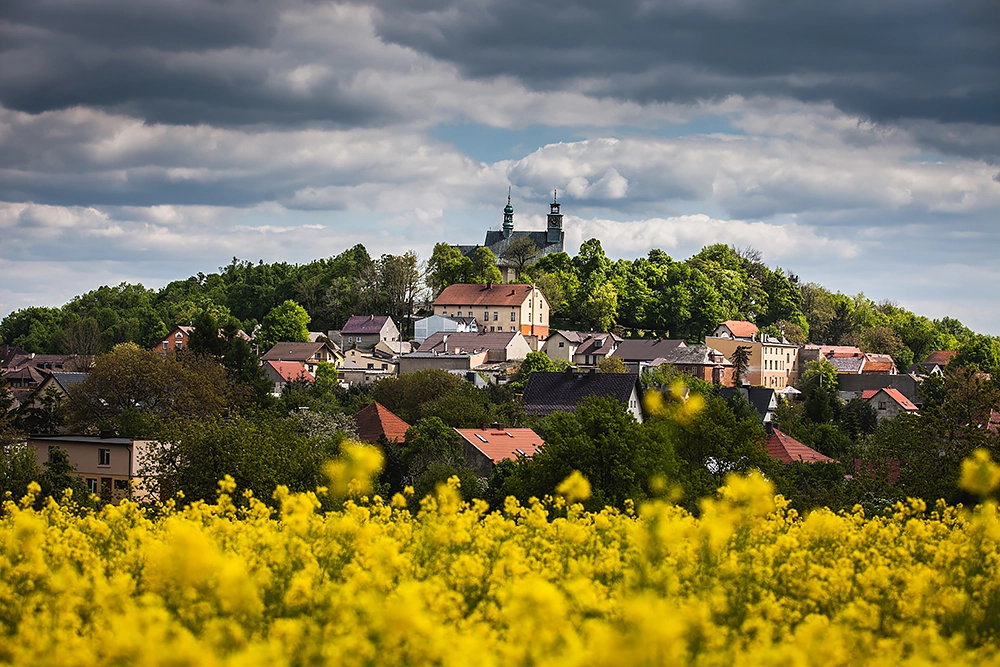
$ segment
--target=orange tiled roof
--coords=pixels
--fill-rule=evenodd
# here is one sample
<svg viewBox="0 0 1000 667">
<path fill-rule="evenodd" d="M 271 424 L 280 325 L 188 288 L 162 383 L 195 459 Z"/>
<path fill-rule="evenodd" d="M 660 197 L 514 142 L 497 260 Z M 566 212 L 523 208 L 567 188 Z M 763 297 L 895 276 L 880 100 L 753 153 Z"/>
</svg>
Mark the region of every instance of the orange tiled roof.
<svg viewBox="0 0 1000 667">
<path fill-rule="evenodd" d="M 900 391 L 894 387 L 885 387 L 885 388 L 873 390 L 864 390 L 861 397 L 865 400 L 870 400 L 880 392 L 884 392 L 905 410 L 915 411 L 919 408 L 914 404 L 904 395 Z"/>
<path fill-rule="evenodd" d="M 533 291 L 531 285 L 517 284 L 453 284 L 444 289 L 435 301 L 433 305 L 480 306 L 521 306 Z"/>
<path fill-rule="evenodd" d="M 741 338 L 751 338 L 759 331 L 757 326 L 750 322 L 746 321 L 733 321 L 732 320 L 722 322 L 721 325 L 725 325 L 732 333 L 734 337 Z"/>
<path fill-rule="evenodd" d="M 504 459 L 515 459 L 520 454 L 530 457 L 544 444 L 540 436 L 529 428 L 514 428 L 500 429 L 496 428 L 478 429 L 459 429 L 454 429 L 469 443 L 496 463 Z"/>
<path fill-rule="evenodd" d="M 267 361 L 266 363 L 283 379 L 287 382 L 294 382 L 300 380 L 304 380 L 311 383 L 315 382 L 315 377 L 307 371 L 302 362 L 276 361 Z"/>
<path fill-rule="evenodd" d="M 380 436 L 384 435 L 387 441 L 405 442 L 405 433 L 411 426 L 379 403 L 373 402 L 354 415 L 359 439 L 365 442 L 375 443 L 379 441 Z"/>
<path fill-rule="evenodd" d="M 831 458 L 826 456 L 783 433 L 778 429 L 774 427 L 765 444 L 765 449 L 770 456 L 784 463 L 789 464 L 794 462 L 817 463 L 829 463 L 836 462 Z"/>
</svg>

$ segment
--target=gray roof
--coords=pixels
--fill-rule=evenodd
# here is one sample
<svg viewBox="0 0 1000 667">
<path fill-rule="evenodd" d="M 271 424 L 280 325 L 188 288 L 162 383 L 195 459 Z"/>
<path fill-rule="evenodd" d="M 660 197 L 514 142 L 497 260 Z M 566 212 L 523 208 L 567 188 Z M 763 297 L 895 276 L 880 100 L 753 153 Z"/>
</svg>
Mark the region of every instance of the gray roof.
<svg viewBox="0 0 1000 667">
<path fill-rule="evenodd" d="M 452 351 L 456 348 L 470 352 L 482 350 L 505 350 L 520 332 L 438 332 L 428 337 L 420 346 L 419 350 L 424 353 L 435 349 L 440 353 L 446 350 Z"/>
<path fill-rule="evenodd" d="M 564 251 L 564 238 L 565 232 L 560 231 L 560 241 L 553 243 L 547 243 L 548 231 L 513 231 L 509 238 L 504 238 L 502 231 L 496 230 L 486 231 L 484 245 L 489 249 L 499 258 L 511 243 L 518 238 L 527 236 L 533 240 L 539 249 L 539 256 L 545 255 L 556 252 Z M 462 254 L 471 258 L 477 249 L 483 246 L 475 245 L 458 245 L 457 247 Z"/>
<path fill-rule="evenodd" d="M 651 361 L 658 358 L 666 358 L 671 350 L 686 345 L 683 340 L 665 339 L 625 339 L 620 343 L 614 355 L 626 361 Z"/>
<path fill-rule="evenodd" d="M 52 375 L 54 381 L 58 383 L 62 390 L 68 392 L 70 386 L 78 384 L 88 377 L 89 373 L 77 372 L 53 372 Z"/>
<path fill-rule="evenodd" d="M 597 372 L 579 373 L 568 371 L 555 373 L 534 372 L 529 376 L 523 395 L 527 414 L 536 416 L 547 415 L 556 411 L 573 411 L 588 396 L 610 396 L 627 405 L 633 391 L 640 392 L 638 374 L 601 373 Z"/>
<path fill-rule="evenodd" d="M 320 350 L 324 347 L 334 350 L 333 346 L 327 343 L 321 342 L 278 342 L 260 358 L 264 361 L 306 361 L 311 359 Z"/>
<path fill-rule="evenodd" d="M 839 374 L 857 374 L 861 373 L 866 360 L 864 356 L 856 357 L 839 357 L 835 356 L 827 359 L 832 364 Z"/>
<path fill-rule="evenodd" d="M 345 324 L 341 330 L 341 334 L 347 335 L 354 334 L 379 334 L 382 330 L 392 319 L 388 316 L 377 316 L 373 315 L 363 316 L 358 316 L 352 315 Z"/>
<path fill-rule="evenodd" d="M 733 366 L 730 362 L 720 353 L 704 345 L 696 345 L 692 346 L 679 346 L 667 351 L 655 360 L 653 366 L 662 363 L 674 365 L 710 365 Z M 718 359 L 717 361 L 711 358 L 713 352 Z"/>
<path fill-rule="evenodd" d="M 763 423 L 767 415 L 771 410 L 771 404 L 775 397 L 775 393 L 774 389 L 761 387 L 752 387 L 723 387 L 719 389 L 720 395 L 724 398 L 729 399 L 738 391 L 742 394 L 756 411 Z"/>
</svg>

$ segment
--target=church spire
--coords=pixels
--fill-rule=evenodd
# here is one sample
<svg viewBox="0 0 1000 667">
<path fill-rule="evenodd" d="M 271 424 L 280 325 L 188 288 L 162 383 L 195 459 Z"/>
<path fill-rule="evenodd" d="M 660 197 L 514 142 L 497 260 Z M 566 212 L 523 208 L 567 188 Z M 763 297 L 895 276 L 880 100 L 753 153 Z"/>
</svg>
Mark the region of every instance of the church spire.
<svg viewBox="0 0 1000 667">
<path fill-rule="evenodd" d="M 511 202 L 510 186 L 508 192 L 508 199 L 507 204 L 504 209 L 503 230 L 503 235 L 505 239 L 510 238 L 514 229 L 513 215 L 514 211 Z"/>
</svg>

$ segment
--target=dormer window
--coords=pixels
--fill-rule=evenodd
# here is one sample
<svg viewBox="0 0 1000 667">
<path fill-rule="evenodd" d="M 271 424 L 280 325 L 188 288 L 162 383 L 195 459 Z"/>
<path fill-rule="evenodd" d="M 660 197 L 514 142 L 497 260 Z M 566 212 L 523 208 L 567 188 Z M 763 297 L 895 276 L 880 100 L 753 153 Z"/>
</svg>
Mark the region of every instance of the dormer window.
<svg viewBox="0 0 1000 667">
<path fill-rule="evenodd" d="M 183 338 L 183 334 L 182 332 L 178 332 L 175 334 L 175 338 L 179 339 Z"/>
</svg>

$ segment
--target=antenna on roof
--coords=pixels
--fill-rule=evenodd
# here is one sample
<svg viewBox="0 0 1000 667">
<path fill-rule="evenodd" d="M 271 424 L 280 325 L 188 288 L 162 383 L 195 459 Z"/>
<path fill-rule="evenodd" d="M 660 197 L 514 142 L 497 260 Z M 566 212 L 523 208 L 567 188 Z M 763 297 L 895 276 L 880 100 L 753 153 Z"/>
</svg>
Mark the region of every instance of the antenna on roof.
<svg viewBox="0 0 1000 667">
<path fill-rule="evenodd" d="M 553 194 L 553 203 L 557 203 L 557 191 L 558 190 L 554 189 Z"/>
</svg>

